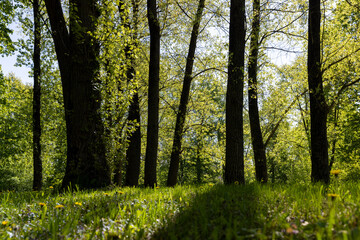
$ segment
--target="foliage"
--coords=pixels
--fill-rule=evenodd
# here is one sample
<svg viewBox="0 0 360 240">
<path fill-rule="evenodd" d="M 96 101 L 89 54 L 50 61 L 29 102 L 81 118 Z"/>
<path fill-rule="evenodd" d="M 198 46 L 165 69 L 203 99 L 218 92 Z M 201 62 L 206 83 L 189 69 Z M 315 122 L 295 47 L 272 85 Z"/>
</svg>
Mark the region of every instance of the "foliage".
<svg viewBox="0 0 360 240">
<path fill-rule="evenodd" d="M 9 25 L 11 24 L 14 18 L 16 6 L 12 0 L 2 0 L 0 3 L 0 54 L 3 55 L 9 55 L 13 50 L 14 52 L 14 47 L 11 39 L 10 36 L 13 31 L 11 29 Z"/>
<path fill-rule="evenodd" d="M 6 77 L 0 75 L 0 137 L 1 141 L 0 148 L 0 190 L 9 189 L 19 189 L 28 187 L 27 184 L 31 182 L 31 165 L 32 147 L 31 143 L 32 139 L 31 124 L 30 120 L 32 115 L 31 106 L 31 97 L 32 91 L 30 87 L 22 84 L 20 80 L 12 76 Z"/>
</svg>

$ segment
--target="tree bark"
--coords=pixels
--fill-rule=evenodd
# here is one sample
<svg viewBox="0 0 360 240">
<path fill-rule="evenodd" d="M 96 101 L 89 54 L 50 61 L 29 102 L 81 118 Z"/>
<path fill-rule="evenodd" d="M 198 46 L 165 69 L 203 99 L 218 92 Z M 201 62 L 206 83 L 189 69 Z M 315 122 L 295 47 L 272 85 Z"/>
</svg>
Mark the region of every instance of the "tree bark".
<svg viewBox="0 0 360 240">
<path fill-rule="evenodd" d="M 40 83 L 41 73 L 41 22 L 40 24 L 41 18 L 38 0 L 33 0 L 34 27 L 34 49 L 33 58 L 34 70 L 33 68 L 34 76 L 33 99 L 33 168 L 34 172 L 33 181 L 33 190 L 41 190 L 42 186 L 42 170 L 41 147 L 41 118 L 40 114 L 41 104 L 41 87 Z"/>
<path fill-rule="evenodd" d="M 136 123 L 134 132 L 130 133 L 128 137 L 129 145 L 126 152 L 126 158 L 127 160 L 125 186 L 138 186 L 138 183 L 140 171 L 140 166 L 141 160 L 140 162 L 141 152 L 141 139 L 140 122 L 140 118 L 139 97 L 137 92 L 133 95 L 129 109 L 129 113 L 128 120 L 130 123 Z"/>
<path fill-rule="evenodd" d="M 255 167 L 256 179 L 258 182 L 265 183 L 268 181 L 267 166 L 267 162 L 266 158 L 265 147 L 262 134 L 259 117 L 258 102 L 258 96 L 257 92 L 258 86 L 257 82 L 258 64 L 259 41 L 260 23 L 260 0 L 253 0 L 253 14 L 252 27 L 250 47 L 250 51 L 248 67 L 248 91 L 249 113 L 250 124 L 252 145 L 254 154 Z"/>
<path fill-rule="evenodd" d="M 176 185 L 177 181 L 181 150 L 183 133 L 189 97 L 192 78 L 192 74 L 195 54 L 197 40 L 199 32 L 201 18 L 205 4 L 205 0 L 199 0 L 199 3 L 195 18 L 193 25 L 189 47 L 188 55 L 186 61 L 186 65 L 184 78 L 180 101 L 179 109 L 177 113 L 173 143 L 169 170 L 167 182 L 167 186 L 172 186 Z"/>
<path fill-rule="evenodd" d="M 125 186 L 138 186 L 138 182 L 140 173 L 141 143 L 140 116 L 139 96 L 137 87 L 130 101 L 128 116 L 128 130 L 127 134 L 128 146 L 126 150 L 126 165 Z M 131 38 L 125 42 L 126 72 L 126 77 L 129 84 L 134 81 L 136 72 L 135 69 L 135 54 L 133 49 L 137 49 L 138 43 L 138 32 L 139 16 L 138 18 L 139 10 L 139 0 L 131 0 L 133 11 L 132 22 L 128 13 L 129 11 L 125 11 L 127 6 L 123 0 L 119 1 L 119 11 L 123 27 L 131 34 Z M 118 169 L 115 174 L 115 182 L 121 176 Z"/>
<path fill-rule="evenodd" d="M 321 58 L 320 35 L 320 27 L 321 17 L 320 0 L 309 0 L 309 8 L 308 51 L 308 79 L 310 100 L 311 138 L 311 157 L 312 167 L 311 178 L 313 182 L 320 182 L 329 183 L 330 179 L 329 172 L 328 145 L 327 136 L 327 117 L 328 111 L 323 88 L 323 84 L 321 68 Z"/>
<path fill-rule="evenodd" d="M 99 83 L 98 75 L 99 71 L 99 64 L 98 60 L 99 52 L 99 45 L 92 34 L 96 28 L 96 21 L 99 15 L 99 11 L 95 0 L 70 0 L 70 33 L 68 32 L 60 0 L 46 0 L 45 2 L 49 17 L 62 80 L 65 111 L 67 139 L 67 162 L 65 174 L 62 185 L 63 188 L 77 185 L 81 188 L 94 188 L 106 186 L 111 183 L 110 170 L 108 163 L 105 156 L 105 144 L 103 138 L 104 128 L 100 113 L 101 95 L 98 87 Z"/>
<path fill-rule="evenodd" d="M 157 183 L 156 171 L 157 165 L 158 138 L 159 124 L 158 125 L 159 118 L 159 87 L 160 75 L 159 77 L 160 69 L 160 27 L 157 15 L 156 6 L 156 0 L 147 0 L 147 15 L 150 33 L 150 51 L 149 74 L 148 104 L 148 115 L 147 136 L 147 140 L 145 162 L 145 173 L 144 182 L 145 186 L 150 187 L 154 187 Z"/>
<path fill-rule="evenodd" d="M 228 77 L 226 100 L 226 146 L 225 167 L 224 180 L 225 184 L 231 184 L 237 182 L 242 184 L 245 183 L 244 172 L 244 157 L 243 134 L 243 93 L 244 71 L 245 36 L 245 0 L 231 0 L 230 13 L 229 46 L 229 54 Z"/>
</svg>

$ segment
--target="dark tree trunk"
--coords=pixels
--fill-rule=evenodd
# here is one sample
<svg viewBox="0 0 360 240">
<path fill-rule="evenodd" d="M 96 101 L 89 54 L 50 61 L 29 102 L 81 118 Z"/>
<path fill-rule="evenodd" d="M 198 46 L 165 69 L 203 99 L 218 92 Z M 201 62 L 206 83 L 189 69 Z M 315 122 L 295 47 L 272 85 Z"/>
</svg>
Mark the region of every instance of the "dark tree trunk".
<svg viewBox="0 0 360 240">
<path fill-rule="evenodd" d="M 258 105 L 258 96 L 257 92 L 258 86 L 257 82 L 258 64 L 259 41 L 260 23 L 260 0 L 253 0 L 253 14 L 252 27 L 250 47 L 250 51 L 248 67 L 248 91 L 249 113 L 250 124 L 252 145 L 254 153 L 256 179 L 258 182 L 265 183 L 268 181 L 266 156 L 265 149 L 260 123 Z"/>
<path fill-rule="evenodd" d="M 148 106 L 148 115 L 147 136 L 147 140 L 145 162 L 145 175 L 144 180 L 145 186 L 150 187 L 154 187 L 157 183 L 156 173 L 157 163 L 158 140 L 159 124 L 158 125 L 159 117 L 159 87 L 160 75 L 159 77 L 160 69 L 160 27 L 157 15 L 157 7 L 156 0 L 147 0 L 147 15 L 150 33 L 150 52 L 149 73 Z"/>
<path fill-rule="evenodd" d="M 65 115 L 66 128 L 67 146 L 67 152 L 66 173 L 65 178 L 67 178 L 63 180 L 63 187 L 66 187 L 69 182 L 70 181 L 66 179 L 73 179 L 76 175 L 69 177 L 70 170 L 76 168 L 76 159 L 72 156 L 74 145 L 73 141 L 72 128 L 72 117 L 73 107 L 74 103 L 71 97 L 71 82 L 70 75 L 71 77 L 70 52 L 70 40 L 60 0 L 45 0 L 46 7 L 49 17 L 54 44 L 60 71 L 62 86 L 64 103 Z"/>
<path fill-rule="evenodd" d="M 40 119 L 41 97 L 41 87 L 40 83 L 41 73 L 41 49 L 40 45 L 41 39 L 41 27 L 40 22 L 41 18 L 38 0 L 33 0 L 34 27 L 34 52 L 33 56 L 34 70 L 33 68 L 34 74 L 33 101 L 33 166 L 34 170 L 33 183 L 33 190 L 41 190 L 42 186 L 42 170 L 41 147 L 41 124 Z"/>
<path fill-rule="evenodd" d="M 129 108 L 128 121 L 129 128 L 133 130 L 128 132 L 127 140 L 129 145 L 126 151 L 126 167 L 125 186 L 138 186 L 138 182 L 140 173 L 141 143 L 140 118 L 140 114 L 139 99 L 138 89 L 135 89 L 135 92 L 132 97 Z M 126 43 L 125 51 L 127 68 L 127 78 L 129 83 L 134 80 L 136 72 L 135 69 L 135 53 L 130 49 L 136 49 L 138 40 L 137 33 L 138 35 L 138 26 L 139 0 L 132 0 L 133 14 L 132 22 L 133 26 L 132 30 L 130 24 L 130 20 L 128 16 L 124 10 L 125 9 L 125 5 L 123 1 L 120 1 L 119 11 L 122 16 L 122 20 L 124 27 L 130 32 L 131 30 L 131 37 L 130 42 Z"/>
<path fill-rule="evenodd" d="M 226 146 L 225 167 L 224 180 L 225 184 L 230 184 L 237 182 L 242 184 L 245 183 L 244 172 L 244 157 L 243 134 L 243 93 L 244 71 L 245 34 L 245 0 L 231 0 L 230 13 L 229 46 L 229 54 L 228 77 L 226 100 Z"/>
<path fill-rule="evenodd" d="M 178 173 L 182 142 L 183 132 L 189 98 L 191 84 L 192 78 L 192 73 L 194 61 L 197 40 L 199 32 L 200 24 L 205 2 L 205 0 L 199 0 L 199 3 L 191 35 L 188 54 L 186 61 L 185 75 L 181 95 L 179 109 L 177 113 L 175 128 L 171 157 L 167 183 L 168 186 L 172 186 L 176 185 Z"/>
<path fill-rule="evenodd" d="M 102 120 L 100 114 L 101 97 L 98 85 L 100 84 L 98 79 L 99 67 L 98 59 L 99 53 L 99 45 L 96 40 L 90 33 L 94 33 L 99 12 L 97 5 L 95 0 L 74 0 L 70 1 L 70 33 L 68 32 L 65 21 L 60 0 L 47 0 L 45 1 L 49 17 L 61 74 L 63 90 L 67 133 L 67 161 L 66 170 L 62 185 L 63 188 L 77 185 L 81 188 L 94 188 L 106 186 L 111 183 L 110 170 L 105 154 L 105 144 L 103 138 L 104 129 Z"/>
<path fill-rule="evenodd" d="M 129 107 L 129 112 L 128 121 L 131 123 L 136 123 L 135 130 L 128 136 L 129 144 L 128 148 L 126 152 L 127 165 L 126 170 L 126 175 L 125 186 L 137 186 L 139 178 L 140 171 L 141 143 L 141 136 L 140 125 L 140 118 L 139 97 L 137 92 L 133 95 L 131 103 Z"/>
<path fill-rule="evenodd" d="M 325 101 L 322 78 L 321 65 L 320 31 L 321 13 L 320 4 L 320 0 L 309 0 L 309 6 L 308 55 L 308 78 L 310 101 L 311 137 L 311 157 L 312 167 L 311 178 L 313 182 L 319 182 L 329 183 L 330 179 L 329 174 L 328 145 L 327 136 L 327 105 Z"/>
</svg>

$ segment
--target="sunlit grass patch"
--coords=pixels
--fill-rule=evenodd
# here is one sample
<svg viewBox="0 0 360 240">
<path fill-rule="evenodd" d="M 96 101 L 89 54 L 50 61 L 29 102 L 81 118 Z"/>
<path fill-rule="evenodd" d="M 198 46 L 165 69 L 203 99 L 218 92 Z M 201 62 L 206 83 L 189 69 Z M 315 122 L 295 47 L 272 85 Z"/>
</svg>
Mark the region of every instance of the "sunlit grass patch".
<svg viewBox="0 0 360 240">
<path fill-rule="evenodd" d="M 337 184 L 336 186 L 325 187 L 321 185 L 285 185 L 255 184 L 226 186 L 220 185 L 187 186 L 171 188 L 162 187 L 157 189 L 147 188 L 119 188 L 103 191 L 80 191 L 57 194 L 48 191 L 40 192 L 5 192 L 0 194 L 1 203 L 0 210 L 0 239 L 14 238 L 19 239 L 136 239 L 257 239 L 327 239 L 331 238 L 340 239 L 357 239 L 359 231 L 360 215 L 360 204 L 358 200 L 360 195 L 360 187 L 356 185 Z"/>
</svg>

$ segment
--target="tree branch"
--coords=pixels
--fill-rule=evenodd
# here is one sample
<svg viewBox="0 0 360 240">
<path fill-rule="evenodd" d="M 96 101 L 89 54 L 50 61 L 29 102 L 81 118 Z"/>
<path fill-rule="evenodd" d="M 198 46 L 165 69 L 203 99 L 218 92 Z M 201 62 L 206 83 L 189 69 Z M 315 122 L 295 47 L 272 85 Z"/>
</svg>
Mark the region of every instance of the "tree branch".
<svg viewBox="0 0 360 240">
<path fill-rule="evenodd" d="M 357 49 L 353 52 L 341 58 L 334 62 L 333 62 L 327 66 L 327 67 L 322 70 L 322 74 L 324 74 L 324 72 L 328 70 L 333 66 L 341 62 L 351 56 L 359 51 L 360 51 L 360 48 Z"/>
<path fill-rule="evenodd" d="M 275 125 L 275 126 L 271 131 L 264 144 L 264 145 L 266 149 L 266 145 L 267 146 L 271 139 L 275 134 L 277 130 L 280 125 L 281 122 L 283 121 L 287 114 L 292 108 L 292 107 L 300 97 L 304 95 L 309 90 L 305 90 L 294 99 L 286 109 L 279 120 L 278 121 Z"/>
<path fill-rule="evenodd" d="M 336 104 L 337 103 L 340 96 L 347 88 L 360 82 L 360 78 L 359 78 L 355 80 L 345 84 L 340 88 L 334 99 L 331 104 L 330 104 L 328 108 L 328 112 L 330 112 L 332 108 L 334 108 Z"/>
<path fill-rule="evenodd" d="M 225 71 L 221 69 L 214 67 L 210 68 L 208 68 L 201 71 L 197 73 L 192 77 L 193 79 L 202 74 L 205 72 L 212 70 L 214 70 L 227 74 L 227 71 Z"/>
</svg>

